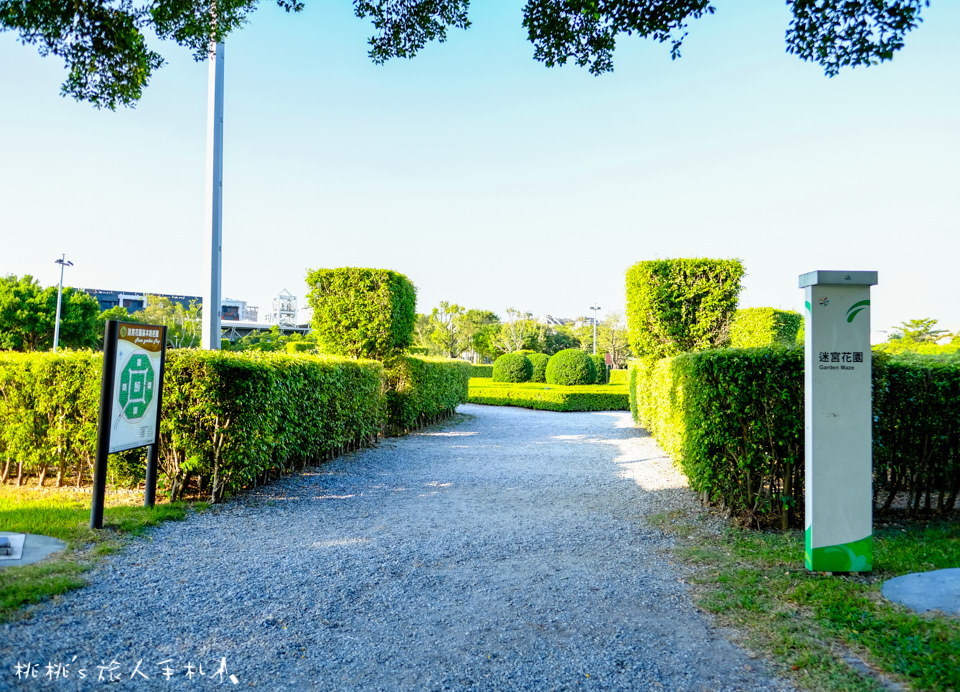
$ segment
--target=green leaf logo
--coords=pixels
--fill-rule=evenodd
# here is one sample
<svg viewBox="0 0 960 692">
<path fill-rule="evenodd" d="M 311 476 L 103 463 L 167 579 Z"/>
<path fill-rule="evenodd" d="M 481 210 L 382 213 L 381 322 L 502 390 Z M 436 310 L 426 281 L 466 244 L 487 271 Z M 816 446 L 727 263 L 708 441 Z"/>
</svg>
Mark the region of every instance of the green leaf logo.
<svg viewBox="0 0 960 692">
<path fill-rule="evenodd" d="M 870 300 L 862 300 L 852 305 L 847 311 L 847 316 L 846 318 L 848 323 L 852 323 L 852 322 L 856 316 L 870 305 Z"/>
</svg>

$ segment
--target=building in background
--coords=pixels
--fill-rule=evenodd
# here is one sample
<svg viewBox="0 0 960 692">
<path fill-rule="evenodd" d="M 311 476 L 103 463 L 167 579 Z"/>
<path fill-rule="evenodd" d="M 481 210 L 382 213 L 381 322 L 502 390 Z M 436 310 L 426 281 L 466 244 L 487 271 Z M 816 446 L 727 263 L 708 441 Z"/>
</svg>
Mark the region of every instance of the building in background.
<svg viewBox="0 0 960 692">
<path fill-rule="evenodd" d="M 97 300 L 101 312 L 119 306 L 126 307 L 128 314 L 133 314 L 145 308 L 150 296 L 155 296 L 168 299 L 188 309 L 192 303 L 202 308 L 202 297 L 159 293 L 147 293 L 131 291 L 122 291 L 88 288 L 83 290 Z M 255 306 L 250 306 L 244 301 L 226 298 L 221 301 L 222 315 L 222 320 L 235 321 L 257 322 L 259 309 Z"/>
</svg>

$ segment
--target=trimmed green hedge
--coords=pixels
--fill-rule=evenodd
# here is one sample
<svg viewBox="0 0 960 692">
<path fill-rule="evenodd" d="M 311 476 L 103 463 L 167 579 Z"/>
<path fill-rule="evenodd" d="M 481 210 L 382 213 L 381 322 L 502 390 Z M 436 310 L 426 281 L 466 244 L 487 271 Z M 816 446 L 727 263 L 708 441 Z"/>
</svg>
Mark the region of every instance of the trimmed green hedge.
<svg viewBox="0 0 960 692">
<path fill-rule="evenodd" d="M 531 362 L 524 354 L 518 353 L 508 353 L 500 356 L 494 361 L 492 379 L 495 382 L 508 382 L 519 383 L 529 381 L 533 373 L 533 366 Z"/>
<path fill-rule="evenodd" d="M 488 378 L 492 378 L 493 372 L 493 365 L 472 365 L 470 377 Z"/>
<path fill-rule="evenodd" d="M 577 385 L 590 385 L 595 383 L 597 378 L 596 368 L 590 356 L 580 349 L 572 348 L 562 350 L 551 356 L 546 367 L 546 382 L 550 384 L 570 386 Z"/>
<path fill-rule="evenodd" d="M 621 385 L 585 385 L 575 386 L 545 385 L 537 383 L 493 383 L 488 380 L 475 378 L 470 381 L 469 403 L 502 406 L 514 406 L 534 409 L 566 412 L 587 411 L 629 410 L 629 394 L 627 388 Z"/>
<path fill-rule="evenodd" d="M 630 369 L 613 369 L 609 371 L 609 384 L 629 384 L 630 380 Z"/>
<path fill-rule="evenodd" d="M 532 373 L 530 381 L 536 383 L 546 383 L 546 371 L 547 365 L 550 359 L 549 355 L 541 353 L 533 353 L 526 355 L 533 367 Z"/>
<path fill-rule="evenodd" d="M 631 363 L 630 405 L 636 422 L 649 430 L 685 473 L 693 490 L 751 520 L 776 520 L 783 526 L 800 524 L 803 512 L 804 418 L 802 349 L 767 348 L 727 349 L 689 353 L 657 361 L 636 360 Z M 874 493 L 876 512 L 888 510 L 897 492 L 909 491 L 912 512 L 930 509 L 945 512 L 954 506 L 960 490 L 960 417 L 956 413 L 960 394 L 960 357 L 903 358 L 891 359 L 875 353 L 873 361 L 874 411 Z"/>
<path fill-rule="evenodd" d="M 444 418 L 452 414 L 458 405 L 467 401 L 470 376 L 473 366 L 465 361 L 442 358 L 403 356 L 389 362 L 386 369 L 388 414 L 391 434 L 402 434 Z"/>
<path fill-rule="evenodd" d="M 780 345 L 788 348 L 796 345 L 803 345 L 801 329 L 803 325 L 803 317 L 800 313 L 767 307 L 761 307 L 736 310 L 731 323 L 729 346 L 735 348 L 747 348 Z"/>
<path fill-rule="evenodd" d="M 270 353 L 256 354 L 179 349 L 167 351 L 160 435 L 161 480 L 175 500 L 191 486 L 217 501 L 239 489 L 372 442 L 387 429 L 405 431 L 448 414 L 467 398 L 470 365 L 462 361 L 405 357 L 393 360 L 387 373 L 381 363 L 332 357 Z M 62 480 L 69 478 L 78 486 L 90 479 L 95 451 L 102 362 L 102 354 L 61 352 L 29 354 L 0 354 L 0 458 L 13 476 L 12 465 L 28 477 L 56 471 Z M 136 483 L 143 479 L 142 449 L 110 456 L 108 474 L 116 481 Z"/>
<path fill-rule="evenodd" d="M 933 510 L 941 512 L 954 507 L 960 492 L 960 355 L 927 355 L 905 354 L 889 357 L 874 351 L 874 488 L 879 512 L 889 509 L 896 494 L 901 491 L 909 492 L 908 502 L 911 512 Z"/>
</svg>

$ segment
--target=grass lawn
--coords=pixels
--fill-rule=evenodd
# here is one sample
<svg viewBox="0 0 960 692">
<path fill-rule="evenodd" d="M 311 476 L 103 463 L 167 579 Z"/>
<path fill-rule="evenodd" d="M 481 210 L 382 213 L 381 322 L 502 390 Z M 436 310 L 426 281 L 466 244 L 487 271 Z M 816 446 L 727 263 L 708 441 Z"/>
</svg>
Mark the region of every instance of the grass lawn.
<svg viewBox="0 0 960 692">
<path fill-rule="evenodd" d="M 2 485 L 0 489 L 0 526 L 4 531 L 52 536 L 67 543 L 67 549 L 33 565 L 0 568 L 0 622 L 10 620 L 24 605 L 35 603 L 85 584 L 83 574 L 93 566 L 98 557 L 116 551 L 128 536 L 142 534 L 145 528 L 167 520 L 182 520 L 190 507 L 202 509 L 204 504 L 168 503 L 158 504 L 153 508 L 142 507 L 142 493 L 108 490 L 104 515 L 104 528 L 98 532 L 89 528 L 91 492 L 79 490 Z"/>
<path fill-rule="evenodd" d="M 960 566 L 960 526 L 957 522 L 929 523 L 905 521 L 878 527 L 874 535 L 874 573 L 838 575 L 808 572 L 805 568 L 802 532 L 766 532 L 729 528 L 720 541 L 715 534 L 703 531 L 694 518 L 682 514 L 656 517 L 655 523 L 678 537 L 677 559 L 694 568 L 693 586 L 698 605 L 716 616 L 719 623 L 747 633 L 746 647 L 768 656 L 799 685 L 812 690 L 869 690 L 892 689 L 891 681 L 918 690 L 960 690 L 960 618 L 941 615 L 919 615 L 882 598 L 880 590 L 884 580 L 908 573 Z"/>
<path fill-rule="evenodd" d="M 544 410 L 563 411 L 584 411 L 629 410 L 628 384 L 589 385 L 572 386 L 550 385 L 543 383 L 513 383 L 493 382 L 491 378 L 470 378 L 468 402 L 479 404 L 514 406 Z"/>
</svg>

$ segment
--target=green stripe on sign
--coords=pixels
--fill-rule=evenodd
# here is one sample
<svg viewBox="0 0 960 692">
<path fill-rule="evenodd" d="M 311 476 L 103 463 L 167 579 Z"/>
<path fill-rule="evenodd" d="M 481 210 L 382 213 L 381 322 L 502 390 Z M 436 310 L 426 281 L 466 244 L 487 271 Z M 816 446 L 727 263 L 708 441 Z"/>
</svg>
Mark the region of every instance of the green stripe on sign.
<svg viewBox="0 0 960 692">
<path fill-rule="evenodd" d="M 811 527 L 807 527 L 805 534 L 805 561 L 807 569 L 814 571 L 849 572 L 864 572 L 872 570 L 872 534 L 862 539 L 844 544 L 815 548 L 811 547 Z"/>
<path fill-rule="evenodd" d="M 808 311 L 812 311 L 812 307 L 810 302 L 809 301 L 805 301 L 805 306 Z"/>
</svg>

